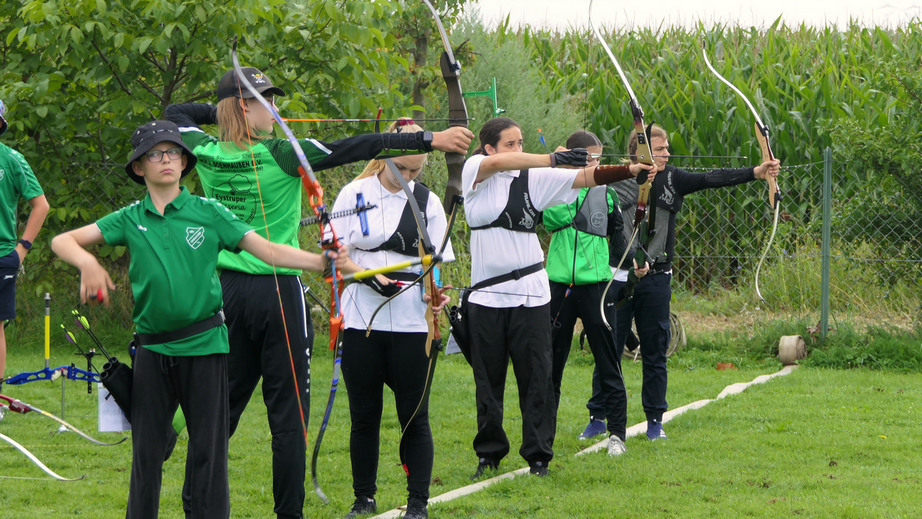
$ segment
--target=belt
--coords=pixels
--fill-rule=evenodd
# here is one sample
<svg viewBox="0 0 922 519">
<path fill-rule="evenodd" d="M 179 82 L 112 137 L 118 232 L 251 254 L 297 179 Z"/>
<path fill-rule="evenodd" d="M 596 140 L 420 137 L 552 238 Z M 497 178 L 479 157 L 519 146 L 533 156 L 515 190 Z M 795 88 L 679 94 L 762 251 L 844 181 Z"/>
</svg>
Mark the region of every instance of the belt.
<svg viewBox="0 0 922 519">
<path fill-rule="evenodd" d="M 508 281 L 521 279 L 522 277 L 544 270 L 544 266 L 543 261 L 502 275 L 489 278 L 481 281 L 472 286 L 469 290 L 473 291 L 491 286 Z"/>
<path fill-rule="evenodd" d="M 222 309 L 213 316 L 178 329 L 167 332 L 150 334 L 135 334 L 135 345 L 163 344 L 182 340 L 191 337 L 220 326 L 224 323 L 225 317 Z"/>
<path fill-rule="evenodd" d="M 661 266 L 653 265 L 650 269 L 648 275 L 665 274 L 672 275 L 672 269 L 671 265 L 659 265 Z"/>
</svg>

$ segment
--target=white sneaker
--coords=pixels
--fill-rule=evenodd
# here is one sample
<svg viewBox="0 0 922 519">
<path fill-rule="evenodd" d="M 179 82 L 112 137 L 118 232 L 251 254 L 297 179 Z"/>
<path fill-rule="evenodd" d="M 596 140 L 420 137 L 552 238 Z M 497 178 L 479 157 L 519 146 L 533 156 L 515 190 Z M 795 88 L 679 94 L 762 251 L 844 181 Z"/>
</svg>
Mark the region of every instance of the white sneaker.
<svg viewBox="0 0 922 519">
<path fill-rule="evenodd" d="M 607 450 L 609 456 L 618 456 L 622 454 L 626 453 L 626 447 L 624 443 L 620 438 L 615 435 L 611 435 L 609 439 Z"/>
</svg>

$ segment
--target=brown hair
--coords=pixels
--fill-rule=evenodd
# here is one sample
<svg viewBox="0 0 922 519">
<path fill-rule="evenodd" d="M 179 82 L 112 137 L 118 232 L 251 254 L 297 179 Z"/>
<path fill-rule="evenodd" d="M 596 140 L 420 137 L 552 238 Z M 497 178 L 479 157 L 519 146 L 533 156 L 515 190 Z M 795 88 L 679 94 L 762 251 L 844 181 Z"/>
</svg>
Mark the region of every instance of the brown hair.
<svg viewBox="0 0 922 519">
<path fill-rule="evenodd" d="M 630 134 L 628 145 L 628 153 L 630 156 L 631 163 L 636 163 L 637 161 L 636 155 L 638 143 L 637 138 L 637 133 L 636 129 Z M 651 142 L 653 138 L 659 138 L 668 139 L 667 133 L 663 128 L 653 123 L 649 132 Z M 649 143 L 652 147 L 652 143 Z"/>
<path fill-rule="evenodd" d="M 388 125 L 387 133 L 413 133 L 423 131 L 423 128 L 418 125 L 408 118 L 403 118 Z M 373 176 L 383 171 L 386 165 L 383 159 L 372 159 L 366 166 L 362 172 L 353 180 L 359 180 Z M 395 174 L 401 174 L 398 172 L 392 172 Z"/>
<path fill-rule="evenodd" d="M 482 128 L 479 134 L 480 146 L 472 154 L 486 155 L 485 146 L 489 144 L 494 147 L 498 144 L 501 137 L 501 133 L 505 130 L 511 127 L 520 127 L 516 122 L 509 118 L 503 117 L 498 117 L 487 121 Z"/>
<path fill-rule="evenodd" d="M 218 102 L 217 109 L 217 120 L 220 131 L 220 141 L 225 144 L 232 143 L 242 150 L 248 149 L 253 139 L 261 139 L 270 137 L 256 135 L 249 129 L 247 120 L 244 112 L 240 105 L 240 98 L 234 97 L 228 97 Z"/>
<path fill-rule="evenodd" d="M 566 148 L 570 149 L 581 148 L 587 149 L 596 146 L 602 147 L 602 143 L 594 133 L 584 130 L 579 130 L 570 135 L 566 142 Z"/>
</svg>

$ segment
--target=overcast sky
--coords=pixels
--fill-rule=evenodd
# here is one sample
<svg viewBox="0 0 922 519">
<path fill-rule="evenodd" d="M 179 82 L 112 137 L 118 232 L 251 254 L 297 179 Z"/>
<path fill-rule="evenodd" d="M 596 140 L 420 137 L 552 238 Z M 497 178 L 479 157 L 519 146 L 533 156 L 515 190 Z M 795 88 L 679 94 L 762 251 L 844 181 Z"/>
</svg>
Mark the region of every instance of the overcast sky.
<svg viewBox="0 0 922 519">
<path fill-rule="evenodd" d="M 910 18 L 922 18 L 922 0 L 772 0 L 757 2 L 746 0 L 659 0 L 652 2 L 630 2 L 622 0 L 594 0 L 593 19 L 597 26 L 612 28 L 630 26 L 658 26 L 665 21 L 667 25 L 695 25 L 699 20 L 711 25 L 716 22 L 765 28 L 780 16 L 787 25 L 794 26 L 804 23 L 816 26 L 832 24 L 842 27 L 853 17 L 866 26 L 877 25 L 891 27 L 905 24 Z M 572 26 L 587 27 L 589 0 L 478 0 L 476 4 L 484 21 L 491 26 L 508 15 L 513 26 L 523 24 L 561 29 Z"/>
</svg>

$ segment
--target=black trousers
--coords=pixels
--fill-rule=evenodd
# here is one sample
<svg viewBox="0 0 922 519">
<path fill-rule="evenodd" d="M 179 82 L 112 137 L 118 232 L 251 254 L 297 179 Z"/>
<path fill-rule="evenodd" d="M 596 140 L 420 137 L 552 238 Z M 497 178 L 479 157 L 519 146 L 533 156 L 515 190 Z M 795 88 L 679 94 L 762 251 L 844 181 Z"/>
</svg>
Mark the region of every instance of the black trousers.
<svg viewBox="0 0 922 519">
<path fill-rule="evenodd" d="M 662 273 L 644 276 L 635 287 L 633 298 L 625 302 L 617 311 L 616 343 L 620 352 L 624 347 L 633 319 L 636 323 L 639 337 L 642 360 L 643 379 L 641 395 L 642 403 L 647 420 L 661 421 L 668 407 L 666 399 L 667 385 L 667 352 L 671 334 L 670 325 L 671 275 Z M 591 413 L 603 408 L 598 376 L 593 375 L 593 395 L 587 407 Z M 611 289 L 612 294 L 617 294 L 621 287 L 615 281 Z"/>
<path fill-rule="evenodd" d="M 598 404 L 600 408 L 596 418 L 606 417 L 609 432 L 624 440 L 626 432 L 626 395 L 620 360 L 621 348 L 615 348 L 615 334 L 608 329 L 603 321 L 599 303 L 607 282 L 588 285 L 575 285 L 567 295 L 568 285 L 550 281 L 551 296 L 550 313 L 552 320 L 552 342 L 553 360 L 552 377 L 556 403 L 559 408 L 562 378 L 571 347 L 574 327 L 578 317 L 582 321 L 595 362 L 599 388 Z M 613 303 L 615 291 L 613 287 L 606 296 L 606 317 L 611 326 L 617 326 Z"/>
<path fill-rule="evenodd" d="M 426 333 L 400 333 L 373 331 L 366 339 L 364 330 L 346 329 L 343 337 L 342 372 L 349 399 L 351 421 L 350 448 L 354 493 L 356 497 L 372 497 L 377 493 L 376 480 L 380 448 L 380 431 L 383 406 L 383 389 L 386 384 L 394 393 L 400 429 L 407 428 L 403 437 L 403 453 L 407 471 L 407 489 L 409 496 L 428 500 L 434 455 L 433 439 L 428 416 L 428 398 L 422 402 L 430 359 L 425 352 Z"/>
<path fill-rule="evenodd" d="M 134 360 L 131 415 L 132 433 L 132 462 L 126 519 L 154 519 L 158 517 L 163 464 L 166 452 L 171 447 L 169 429 L 178 405 L 182 407 L 189 435 L 189 452 L 184 489 L 189 491 L 189 506 L 187 516 L 197 519 L 228 518 L 230 514 L 228 475 L 228 412 L 226 354 L 184 357 L 165 356 L 139 346 Z"/>
<path fill-rule="evenodd" d="M 519 393 L 519 405 L 522 417 L 522 443 L 519 453 L 529 463 L 540 461 L 546 463 L 553 459 L 553 444 L 556 425 L 556 408 L 551 378 L 550 314 L 548 305 L 536 307 L 493 308 L 470 303 L 471 341 L 471 361 L 476 389 L 478 431 L 472 444 L 478 457 L 497 464 L 509 453 L 510 445 L 503 427 L 503 400 L 508 364 L 511 359 Z"/>
<path fill-rule="evenodd" d="M 273 492 L 275 504 L 274 511 L 280 519 L 302 519 L 305 494 L 306 452 L 305 432 L 310 410 L 310 359 L 314 334 L 299 277 L 291 275 L 278 276 L 278 293 L 274 275 L 252 275 L 225 269 L 221 275 L 225 315 L 229 334 L 230 352 L 228 356 L 229 408 L 230 413 L 229 432 L 232 436 L 258 382 L 262 378 L 263 399 L 266 406 L 272 442 Z M 299 394 L 305 422 L 302 426 L 298 403 Z M 297 373 L 297 389 L 292 373 Z M 184 488 L 184 509 L 187 494 Z M 281 293 L 282 308 L 278 307 Z"/>
</svg>

